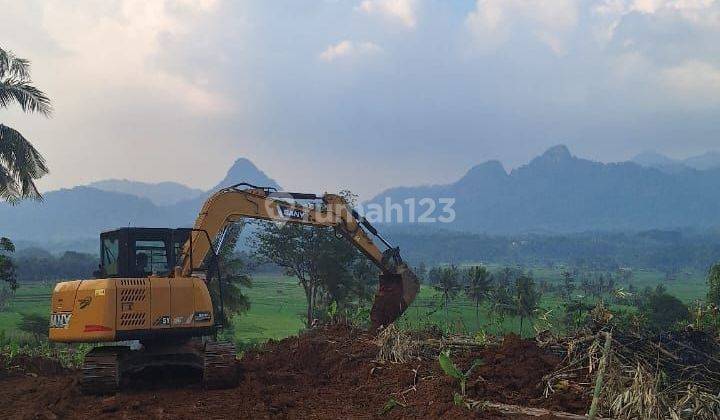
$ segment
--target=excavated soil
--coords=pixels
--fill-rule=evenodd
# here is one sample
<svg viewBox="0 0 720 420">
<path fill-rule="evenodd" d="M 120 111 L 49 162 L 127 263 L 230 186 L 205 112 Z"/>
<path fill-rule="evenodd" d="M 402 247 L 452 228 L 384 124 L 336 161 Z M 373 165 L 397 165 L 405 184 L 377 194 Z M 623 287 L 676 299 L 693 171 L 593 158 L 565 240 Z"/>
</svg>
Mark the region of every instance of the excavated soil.
<svg viewBox="0 0 720 420">
<path fill-rule="evenodd" d="M 114 396 L 98 397 L 81 395 L 77 385 L 79 372 L 64 369 L 55 362 L 44 359 L 27 358 L 3 362 L 0 372 L 0 404 L 10 419 L 110 418 L 127 419 L 161 418 L 165 419 L 288 418 L 462 418 L 508 418 L 486 410 L 473 413 L 453 404 L 453 393 L 458 389 L 456 384 L 442 372 L 436 359 L 420 359 L 404 364 L 382 364 L 375 361 L 379 349 L 369 334 L 344 326 L 330 326 L 316 329 L 300 336 L 266 344 L 259 350 L 247 354 L 237 363 L 243 379 L 236 389 L 210 391 L 201 389 L 198 372 L 177 370 L 170 372 L 151 371 L 140 377 L 133 377 L 123 391 Z M 502 345 L 452 355 L 458 367 L 465 368 L 481 357 L 485 363 L 474 371 L 468 384 L 468 398 L 580 413 L 585 413 L 589 404 L 588 396 L 570 392 L 548 399 L 542 399 L 541 378 L 555 368 L 561 360 L 545 353 L 532 342 L 508 335 Z M 392 398 L 398 403 L 391 410 L 383 409 Z"/>
</svg>

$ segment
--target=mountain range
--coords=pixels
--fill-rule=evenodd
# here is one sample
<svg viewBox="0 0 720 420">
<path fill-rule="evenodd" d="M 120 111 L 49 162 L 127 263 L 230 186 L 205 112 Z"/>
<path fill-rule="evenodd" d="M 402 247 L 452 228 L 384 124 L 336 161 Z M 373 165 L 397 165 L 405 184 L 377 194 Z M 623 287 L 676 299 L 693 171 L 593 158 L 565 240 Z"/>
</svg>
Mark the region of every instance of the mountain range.
<svg viewBox="0 0 720 420">
<path fill-rule="evenodd" d="M 130 194 L 142 198 L 147 198 L 154 204 L 159 206 L 176 204 L 183 201 L 206 194 L 204 190 L 191 188 L 176 182 L 171 182 L 149 183 L 124 179 L 120 180 L 116 179 L 109 179 L 93 182 L 86 186 L 104 191 Z"/>
<path fill-rule="evenodd" d="M 128 194 L 142 198 L 146 198 L 158 206 L 169 206 L 181 203 L 200 201 L 204 201 L 211 192 L 242 182 L 255 183 L 260 186 L 268 186 L 279 188 L 277 182 L 269 177 L 249 160 L 245 158 L 240 158 L 235 161 L 222 180 L 208 191 L 188 187 L 180 183 L 169 181 L 157 183 L 151 183 L 121 179 L 123 180 L 113 179 L 103 180 L 90 183 L 86 186 L 104 191 Z"/>
<path fill-rule="evenodd" d="M 84 250 L 88 250 L 87 241 L 91 241 L 93 249 L 101 231 L 127 226 L 164 227 L 191 226 L 206 198 L 218 189 L 242 182 L 248 182 L 258 185 L 279 188 L 278 184 L 247 159 L 241 158 L 234 163 L 220 182 L 208 191 L 193 189 L 174 182 L 165 182 L 156 184 L 122 180 L 107 180 L 73 188 L 47 192 L 42 202 L 24 201 L 14 205 L 0 202 L 0 236 L 6 236 L 26 246 L 37 245 L 53 249 L 62 248 L 63 244 Z"/>
<path fill-rule="evenodd" d="M 404 200 L 428 198 L 436 202 L 443 198 L 454 198 L 455 221 L 447 224 L 435 223 L 437 227 L 468 232 L 499 234 L 530 233 L 563 233 L 589 231 L 636 231 L 650 229 L 703 228 L 720 225 L 720 168 L 704 170 L 689 169 L 675 172 L 642 166 L 634 162 L 602 163 L 574 157 L 565 146 L 555 146 L 530 162 L 508 173 L 499 161 L 489 161 L 473 167 L 459 181 L 446 185 L 392 188 L 368 201 L 382 207 L 386 201 L 403 204 Z M 416 215 L 429 207 L 416 208 Z M 434 216 L 440 216 L 439 204 Z"/>
<path fill-rule="evenodd" d="M 422 224 L 390 223 L 402 226 L 496 234 L 537 233 L 560 233 L 594 231 L 636 231 L 649 229 L 704 228 L 720 226 L 720 165 L 712 164 L 714 154 L 710 153 L 700 158 L 683 161 L 681 170 L 668 170 L 668 164 L 674 161 L 647 154 L 629 162 L 602 163 L 576 157 L 564 146 L 556 146 L 524 165 L 508 172 L 499 161 L 489 161 L 473 167 L 461 178 L 451 184 L 390 188 L 363 204 L 366 210 L 371 202 L 383 206 L 385 202 L 404 204 L 404 200 L 428 198 L 437 202 L 443 198 L 454 199 L 455 220 L 451 223 Z M 208 191 L 190 188 L 174 182 L 151 183 L 123 180 L 105 180 L 82 186 L 45 193 L 43 202 L 25 201 L 13 206 L 0 202 L 0 236 L 8 236 L 20 243 L 35 244 L 58 249 L 47 244 L 96 243 L 99 232 L 123 226 L 191 226 L 204 201 L 212 191 L 240 182 L 279 188 L 279 184 L 245 158 L 237 160 L 218 184 Z M 418 216 L 426 206 L 415 208 Z M 434 216 L 438 216 L 442 205 L 438 205 Z"/>
<path fill-rule="evenodd" d="M 635 156 L 632 161 L 644 167 L 655 168 L 665 172 L 674 173 L 690 170 L 698 170 L 702 171 L 720 168 L 720 152 L 716 151 L 710 151 L 700 155 L 694 156 L 684 159 L 673 159 L 662 154 L 652 151 L 647 151 Z"/>
</svg>

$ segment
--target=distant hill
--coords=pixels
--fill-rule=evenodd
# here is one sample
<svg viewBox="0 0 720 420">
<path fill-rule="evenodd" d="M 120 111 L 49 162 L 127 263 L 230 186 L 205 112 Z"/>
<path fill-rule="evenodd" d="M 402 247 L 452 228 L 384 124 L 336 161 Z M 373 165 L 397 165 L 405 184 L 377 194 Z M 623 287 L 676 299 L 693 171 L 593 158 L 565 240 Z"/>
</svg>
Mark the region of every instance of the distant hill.
<svg viewBox="0 0 720 420">
<path fill-rule="evenodd" d="M 175 182 L 148 183 L 136 181 L 112 179 L 91 182 L 88 186 L 105 191 L 124 193 L 134 195 L 143 198 L 147 198 L 157 205 L 171 205 L 186 200 L 191 199 L 204 194 L 204 190 L 191 188 L 179 183 Z"/>
<path fill-rule="evenodd" d="M 720 152 L 716 151 L 710 151 L 700 155 L 681 160 L 673 159 L 659 153 L 652 151 L 648 151 L 635 156 L 632 161 L 644 167 L 649 167 L 659 169 L 665 172 L 676 173 L 685 170 L 690 170 L 692 169 L 702 171 L 720 169 Z"/>
<path fill-rule="evenodd" d="M 527 164 L 507 173 L 499 162 L 491 161 L 473 167 L 460 180 L 448 185 L 393 188 L 381 193 L 368 202 L 383 206 L 386 200 L 402 205 L 407 198 L 455 199 L 456 220 L 452 223 L 439 225 L 446 229 L 498 234 L 533 232 L 540 233 L 560 233 L 590 231 L 634 231 L 647 229 L 688 227 L 701 228 L 720 225 L 720 169 L 702 171 L 692 170 L 671 173 L 633 163 L 601 163 L 574 157 L 565 146 L 555 146 Z M 418 206 L 415 214 L 420 214 L 425 207 Z"/>
<path fill-rule="evenodd" d="M 216 191 L 222 188 L 226 188 L 239 182 L 247 182 L 258 186 L 280 188 L 277 182 L 266 175 L 263 171 L 259 169 L 249 160 L 245 158 L 238 158 L 227 172 L 226 175 L 211 191 Z"/>
<path fill-rule="evenodd" d="M 25 201 L 13 206 L 0 202 L 0 234 L 11 238 L 26 247 L 38 246 L 47 249 L 66 249 L 88 251 L 88 244 L 95 244 L 101 231 L 127 226 L 154 227 L 169 227 L 192 226 L 203 203 L 210 194 L 220 188 L 243 182 L 264 186 L 272 186 L 279 189 L 279 185 L 248 160 L 241 158 L 234 163 L 218 186 L 209 191 L 195 190 L 176 183 L 151 184 L 120 180 L 99 181 L 95 187 L 85 186 L 46 192 L 42 202 Z M 191 195 L 180 201 L 180 193 Z"/>
<path fill-rule="evenodd" d="M 508 173 L 499 161 L 490 161 L 474 166 L 461 178 L 451 184 L 392 188 L 381 193 L 368 202 L 384 206 L 385 200 L 404 206 L 404 199 L 454 199 L 455 221 L 451 223 L 422 224 L 427 228 L 491 234 L 541 233 L 563 233 L 593 231 L 636 231 L 658 229 L 694 228 L 700 231 L 720 226 L 720 168 L 712 169 L 713 153 L 691 161 L 694 165 L 711 168 L 703 170 L 690 168 L 672 171 L 647 166 L 665 161 L 657 156 L 644 161 L 644 166 L 634 162 L 600 163 L 573 156 L 565 146 L 555 146 L 530 162 Z M 161 195 L 148 184 L 129 181 L 100 182 L 102 189 L 85 186 L 48 192 L 43 202 L 22 202 L 15 206 L 0 202 L 0 234 L 11 237 L 24 247 L 38 246 L 55 250 L 85 250 L 94 248 L 99 232 L 123 226 L 144 226 L 175 227 L 192 225 L 204 201 L 212 191 L 241 182 L 281 188 L 276 182 L 247 159 L 241 158 L 236 161 L 213 190 L 204 192 L 173 184 L 174 191 L 198 195 L 174 202 L 178 195 Z M 416 217 L 428 206 L 417 203 Z M 432 216 L 440 215 L 440 204 Z M 411 231 L 418 225 L 407 224 Z"/>
<path fill-rule="evenodd" d="M 166 213 L 148 199 L 128 194 L 105 191 L 88 187 L 77 187 L 70 189 L 63 189 L 46 193 L 43 202 L 24 201 L 14 206 L 0 204 L 0 232 L 4 235 L 20 241 L 31 241 L 40 246 L 45 242 L 56 242 L 92 238 L 97 238 L 100 231 L 125 226 L 163 226 Z"/>
<path fill-rule="evenodd" d="M 688 166 L 698 170 L 709 170 L 716 169 L 720 168 L 720 152 L 716 151 L 712 151 L 701 155 L 689 158 L 684 160 L 683 163 Z"/>
<path fill-rule="evenodd" d="M 270 178 L 250 161 L 244 158 L 240 158 L 235 161 L 233 165 L 229 168 L 224 178 L 214 187 L 210 190 L 192 199 L 179 202 L 173 205 L 168 207 L 168 224 L 180 226 L 189 226 L 193 224 L 199 211 L 208 197 L 213 193 L 221 189 L 243 182 L 264 187 L 273 187 L 279 190 L 281 189 L 277 182 Z"/>
</svg>

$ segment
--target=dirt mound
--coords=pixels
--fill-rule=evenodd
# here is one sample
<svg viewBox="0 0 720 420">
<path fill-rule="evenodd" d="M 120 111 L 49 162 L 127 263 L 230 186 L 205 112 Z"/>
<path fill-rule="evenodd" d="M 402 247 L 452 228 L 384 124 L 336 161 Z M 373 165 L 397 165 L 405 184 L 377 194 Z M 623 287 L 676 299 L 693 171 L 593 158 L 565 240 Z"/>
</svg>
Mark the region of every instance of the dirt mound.
<svg viewBox="0 0 720 420">
<path fill-rule="evenodd" d="M 266 344 L 261 349 L 248 353 L 238 363 L 242 373 L 241 385 L 231 390 L 206 391 L 195 381 L 177 389 L 177 377 L 166 387 L 147 387 L 137 380 L 126 385 L 125 391 L 109 398 L 82 396 L 77 389 L 78 373 L 73 371 L 63 374 L 42 374 L 37 377 L 17 376 L 0 379 L 0 403 L 11 408 L 10 418 L 91 418 L 99 416 L 114 418 L 168 418 L 172 419 L 215 418 L 399 418 L 423 417 L 468 418 L 471 412 L 453 404 L 453 395 L 458 389 L 457 384 L 443 373 L 435 358 L 416 359 L 406 364 L 382 364 L 375 361 L 378 349 L 373 336 L 350 327 L 338 325 L 316 329 L 300 336 Z M 465 369 L 476 359 L 481 358 L 486 362 L 474 372 L 468 386 L 468 397 L 514 404 L 553 408 L 582 413 L 588 408 L 583 397 L 573 396 L 565 406 L 562 401 L 542 400 L 541 378 L 557 365 L 558 359 L 544 353 L 534 343 L 511 336 L 505 339 L 501 346 L 469 351 L 456 351 L 451 357 L 460 368 Z M 477 418 L 502 418 L 499 414 L 484 411 L 476 413 Z M 574 407 L 578 401 L 586 405 Z"/>
<path fill-rule="evenodd" d="M 44 357 L 32 356 L 22 354 L 9 358 L 0 354 L 0 378 L 4 378 L 16 376 L 28 375 L 55 375 L 69 372 L 58 360 Z"/>
<path fill-rule="evenodd" d="M 475 382 L 475 389 L 478 397 L 487 397 L 500 396 L 507 403 L 521 403 L 530 398 L 536 398 L 540 396 L 541 390 L 538 386 L 541 382 L 542 377 L 559 364 L 560 360 L 553 356 L 543 354 L 534 342 L 522 340 L 517 335 L 510 335 L 505 337 L 500 348 L 485 349 L 480 353 L 484 361 L 478 372 L 482 379 Z"/>
<path fill-rule="evenodd" d="M 544 398 L 543 377 L 555 370 L 562 360 L 558 356 L 542 351 L 534 341 L 520 339 L 517 335 L 512 334 L 505 337 L 500 347 L 484 349 L 480 354 L 485 362 L 478 371 L 480 377 L 474 384 L 475 398 L 491 400 L 510 404 L 529 405 L 561 411 L 577 413 L 584 413 L 590 405 L 590 395 L 582 390 L 568 389 L 561 393 L 552 394 L 549 399 Z"/>
</svg>

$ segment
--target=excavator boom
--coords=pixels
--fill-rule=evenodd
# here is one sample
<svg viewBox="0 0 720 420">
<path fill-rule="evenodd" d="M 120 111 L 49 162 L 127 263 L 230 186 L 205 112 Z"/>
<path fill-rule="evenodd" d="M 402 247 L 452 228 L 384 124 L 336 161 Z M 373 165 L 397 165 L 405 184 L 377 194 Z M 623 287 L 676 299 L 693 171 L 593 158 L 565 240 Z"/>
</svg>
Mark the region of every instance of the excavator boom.
<svg viewBox="0 0 720 420">
<path fill-rule="evenodd" d="M 402 261 L 398 249 L 391 246 L 369 222 L 352 210 L 342 196 L 331 194 L 319 196 L 312 194 L 277 192 L 270 188 L 260 188 L 247 184 L 240 184 L 219 191 L 208 199 L 199 214 L 191 234 L 183 249 L 181 273 L 183 277 L 189 277 L 202 263 L 214 245 L 209 240 L 220 237 L 227 226 L 243 219 L 256 219 L 321 227 L 330 227 L 347 239 L 381 270 L 380 282 L 371 313 L 371 323 L 376 327 L 389 324 L 396 320 L 414 300 L 419 290 L 419 281 L 408 265 Z M 384 251 L 380 250 L 369 235 L 375 236 L 388 248 Z M 311 200 L 316 202 L 314 206 L 306 206 L 294 203 L 294 200 Z"/>
</svg>

